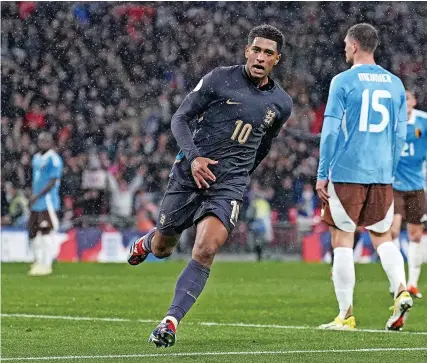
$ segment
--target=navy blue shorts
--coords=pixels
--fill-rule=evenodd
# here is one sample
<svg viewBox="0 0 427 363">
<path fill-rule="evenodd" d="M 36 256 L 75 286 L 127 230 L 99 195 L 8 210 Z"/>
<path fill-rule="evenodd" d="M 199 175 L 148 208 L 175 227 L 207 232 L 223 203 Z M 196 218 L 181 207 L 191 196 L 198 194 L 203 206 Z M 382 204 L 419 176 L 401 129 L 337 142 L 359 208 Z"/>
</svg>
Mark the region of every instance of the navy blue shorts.
<svg viewBox="0 0 427 363">
<path fill-rule="evenodd" d="M 157 228 L 163 235 L 172 235 L 181 234 L 184 230 L 197 223 L 205 217 L 209 215 L 217 217 L 224 225 L 229 233 L 232 231 L 238 219 L 241 202 L 241 200 L 235 200 L 231 197 L 217 191 L 205 190 L 200 190 L 182 183 L 171 177 L 160 208 L 157 224 Z"/>
</svg>

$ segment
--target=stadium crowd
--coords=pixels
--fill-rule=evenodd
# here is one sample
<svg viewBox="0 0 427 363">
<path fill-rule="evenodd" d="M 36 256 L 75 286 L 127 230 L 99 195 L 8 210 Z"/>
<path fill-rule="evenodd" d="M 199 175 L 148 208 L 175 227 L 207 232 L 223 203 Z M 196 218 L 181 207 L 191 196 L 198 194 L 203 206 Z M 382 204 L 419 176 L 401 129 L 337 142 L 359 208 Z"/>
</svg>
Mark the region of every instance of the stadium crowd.
<svg viewBox="0 0 427 363">
<path fill-rule="evenodd" d="M 401 77 L 407 85 L 416 91 L 421 108 L 427 106 L 427 93 L 421 91 L 427 80 L 427 31 L 427 4 L 422 2 L 375 3 L 361 2 L 324 3 L 240 2 L 149 2 L 143 3 L 121 2 L 2 2 L 1 137 L 2 191 L 2 224 L 18 224 L 27 209 L 26 201 L 31 189 L 31 159 L 37 148 L 35 140 L 41 129 L 52 132 L 65 165 L 61 189 L 63 201 L 63 226 L 70 225 L 82 215 L 111 215 L 125 221 L 136 214 L 139 228 L 148 230 L 154 222 L 157 204 L 168 181 L 169 170 L 178 149 L 170 131 L 171 117 L 185 96 L 205 73 L 217 66 L 244 63 L 243 53 L 247 35 L 252 26 L 266 22 L 283 30 L 286 41 L 282 50 L 282 58 L 273 76 L 294 99 L 293 114 L 267 157 L 254 174 L 249 199 L 255 196 L 267 199 L 279 220 L 291 220 L 296 206 L 302 216 L 313 216 L 318 205 L 314 190 L 318 153 L 318 143 L 329 84 L 334 75 L 348 68 L 343 55 L 345 31 L 356 22 L 366 21 L 376 25 L 380 31 L 381 43 L 377 52 L 377 62 Z"/>
</svg>

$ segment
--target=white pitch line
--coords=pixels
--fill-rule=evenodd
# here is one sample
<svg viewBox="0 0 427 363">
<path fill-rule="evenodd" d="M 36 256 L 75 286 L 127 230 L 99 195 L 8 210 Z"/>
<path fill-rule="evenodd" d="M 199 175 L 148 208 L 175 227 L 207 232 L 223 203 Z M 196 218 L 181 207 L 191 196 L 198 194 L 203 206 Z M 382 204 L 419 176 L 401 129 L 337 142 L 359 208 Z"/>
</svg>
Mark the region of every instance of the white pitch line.
<svg viewBox="0 0 427 363">
<path fill-rule="evenodd" d="M 65 316 L 47 315 L 26 314 L 2 313 L 1 316 L 4 317 L 27 318 L 42 319 L 57 319 L 64 320 L 87 321 L 123 322 L 155 323 L 156 323 L 160 320 L 144 319 L 136 319 L 136 320 L 125 318 L 116 318 L 84 317 Z M 260 329 L 266 328 L 271 329 L 307 330 L 319 330 L 317 327 L 305 326 L 277 325 L 271 324 L 259 324 L 237 323 L 202 322 L 185 322 L 186 325 L 216 326 L 231 327 L 257 328 Z M 383 330 L 369 329 L 356 329 L 348 332 L 380 333 L 395 334 L 427 335 L 427 332 L 400 332 Z"/>
<path fill-rule="evenodd" d="M 175 357 L 198 356 L 213 356 L 236 355 L 276 355 L 299 354 L 337 353 L 381 352 L 394 351 L 427 351 L 427 347 L 415 347 L 413 348 L 372 348 L 350 349 L 345 349 L 341 350 L 337 349 L 325 350 L 301 350 L 279 351 L 257 351 L 235 352 L 189 352 L 177 353 L 155 354 L 139 354 L 117 355 L 80 356 L 67 356 L 37 357 L 25 357 L 5 358 L 1 358 L 1 361 L 33 360 L 60 360 L 83 359 L 101 359 L 124 358 L 137 358 L 160 357 Z"/>
<path fill-rule="evenodd" d="M 13 314 L 2 313 L 1 316 L 4 317 L 28 318 L 45 319 L 73 320 L 78 321 L 94 321 L 117 322 L 134 322 L 136 321 L 142 323 L 154 323 L 159 321 L 157 320 L 145 319 L 141 319 L 135 320 L 124 318 L 110 318 L 88 317 L 62 316 L 50 315 L 23 314 L 17 314 L 11 313 Z"/>
</svg>

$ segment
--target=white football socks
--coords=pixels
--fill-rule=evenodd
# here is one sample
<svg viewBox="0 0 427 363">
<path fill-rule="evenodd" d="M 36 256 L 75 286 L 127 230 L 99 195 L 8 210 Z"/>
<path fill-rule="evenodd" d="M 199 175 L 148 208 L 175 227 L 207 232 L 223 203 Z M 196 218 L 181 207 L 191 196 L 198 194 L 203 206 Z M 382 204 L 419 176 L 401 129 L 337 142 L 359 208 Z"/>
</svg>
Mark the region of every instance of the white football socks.
<svg viewBox="0 0 427 363">
<path fill-rule="evenodd" d="M 399 251 L 401 250 L 400 245 L 400 241 L 399 237 L 395 238 L 394 238 L 392 242 L 396 246 Z M 388 282 L 390 282 L 389 291 L 390 293 L 394 295 L 394 288 L 391 281 Z"/>
<path fill-rule="evenodd" d="M 408 258 L 408 286 L 412 286 L 417 287 L 418 281 L 420 274 L 422 262 L 422 254 L 421 247 L 420 243 L 415 243 L 417 242 L 409 241 L 407 260 Z"/>
<path fill-rule="evenodd" d="M 41 263 L 43 266 L 50 267 L 52 266 L 53 258 L 53 239 L 51 234 L 46 234 L 48 235 L 43 235 L 41 236 L 42 254 L 42 259 Z"/>
<path fill-rule="evenodd" d="M 338 247 L 334 249 L 333 278 L 335 291 L 339 306 L 339 316 L 341 319 L 345 319 L 349 310 L 353 305 L 353 297 L 355 282 L 355 273 L 353 253 L 353 249 L 345 247 Z"/>
<path fill-rule="evenodd" d="M 406 282 L 404 264 L 403 256 L 392 241 L 382 243 L 377 249 L 377 252 L 381 260 L 382 266 L 387 275 L 393 289 L 394 293 L 394 297 L 396 297 L 400 284 L 406 289 Z"/>
<path fill-rule="evenodd" d="M 30 240 L 30 244 L 34 259 L 34 264 L 41 265 L 43 262 L 43 254 L 41 236 L 37 233 L 36 237 Z"/>
<path fill-rule="evenodd" d="M 399 238 L 395 238 L 394 240 L 393 238 L 393 242 L 395 245 L 399 250 L 400 252 L 400 240 Z"/>
<path fill-rule="evenodd" d="M 168 321 L 172 321 L 173 325 L 174 323 L 175 329 L 178 327 L 178 322 L 176 318 L 172 316 L 167 316 L 160 322 L 165 323 Z"/>
</svg>

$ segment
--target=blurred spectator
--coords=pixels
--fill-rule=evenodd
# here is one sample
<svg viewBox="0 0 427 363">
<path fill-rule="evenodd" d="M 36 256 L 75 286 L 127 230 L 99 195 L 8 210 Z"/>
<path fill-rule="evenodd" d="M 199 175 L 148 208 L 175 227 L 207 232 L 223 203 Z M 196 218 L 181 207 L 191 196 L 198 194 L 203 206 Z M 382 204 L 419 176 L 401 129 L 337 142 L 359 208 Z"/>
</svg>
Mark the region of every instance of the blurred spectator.
<svg viewBox="0 0 427 363">
<path fill-rule="evenodd" d="M 313 225 L 319 221 L 315 218 L 316 214 L 316 210 L 318 210 L 320 206 L 320 201 L 317 195 L 314 191 L 313 185 L 306 183 L 303 187 L 301 195 L 297 202 L 297 207 L 298 213 L 297 222 L 299 230 L 304 231 L 310 231 Z"/>
<path fill-rule="evenodd" d="M 248 222 L 248 239 L 247 244 L 256 254 L 259 262 L 262 258 L 262 253 L 265 247 L 265 245 L 273 240 L 273 232 L 270 205 L 266 199 L 265 193 L 260 189 L 260 185 L 256 182 L 254 182 L 249 192 L 250 198 L 249 206 L 246 212 L 246 219 Z"/>
<path fill-rule="evenodd" d="M 28 200 L 18 188 L 17 186 L 10 182 L 5 182 L 5 192 L 4 197 L 7 202 L 7 212 L 4 216 L 2 211 L 1 224 L 4 225 L 17 226 L 21 227 L 26 226 L 28 219 L 29 215 L 29 211 Z M 3 206 L 3 200 L 2 203 L 2 210 L 5 206 Z"/>
<path fill-rule="evenodd" d="M 289 209 L 296 205 L 296 200 L 293 182 L 290 176 L 288 176 L 283 179 L 282 184 L 277 186 L 275 194 L 272 200 L 272 207 L 277 210 L 279 220 L 289 220 Z"/>
<path fill-rule="evenodd" d="M 140 164 L 146 168 L 142 190 L 143 196 L 157 203 L 167 184 L 170 167 L 178 150 L 170 131 L 170 118 L 186 95 L 202 76 L 217 66 L 224 66 L 245 62 L 241 51 L 246 43 L 246 35 L 253 26 L 265 22 L 280 28 L 286 36 L 281 58 L 273 76 L 293 98 L 295 107 L 286 128 L 278 137 L 269 155 L 252 175 L 281 220 L 287 220 L 289 210 L 301 199 L 307 184 L 313 185 L 316 175 L 319 136 L 330 82 L 333 76 L 348 68 L 343 52 L 343 39 L 348 28 L 356 22 L 371 22 L 379 28 L 381 41 L 377 53 L 377 62 L 402 78 L 406 85 L 417 92 L 419 109 L 427 108 L 426 86 L 427 78 L 427 34 L 425 30 L 427 2 L 345 2 L 339 3 L 317 2 L 181 2 L 167 3 L 95 2 L 87 3 L 57 2 L 2 2 L 1 66 L 1 149 L 2 177 L 25 190 L 31 185 L 31 157 L 36 152 L 35 139 L 42 128 L 55 134 L 59 153 L 67 161 L 61 191 L 67 220 L 87 214 L 96 215 L 109 213 L 106 171 L 119 172 L 124 183 L 131 183 Z M 149 224 L 152 213 L 145 211 L 145 202 L 131 213 Z"/>
<path fill-rule="evenodd" d="M 133 216 L 133 204 L 134 196 L 136 192 L 140 186 L 143 180 L 143 176 L 145 173 L 145 169 L 141 169 L 138 173 L 132 180 L 129 184 L 123 177 L 120 172 L 113 173 L 108 173 L 109 189 L 111 194 L 110 209 L 110 214 L 119 217 L 123 217 L 125 218 Z"/>
<path fill-rule="evenodd" d="M 81 187 L 83 195 L 77 201 L 77 205 L 82 209 L 82 214 L 91 215 L 100 215 L 105 212 L 104 207 L 105 204 L 104 199 L 105 192 L 107 185 L 107 175 L 106 171 L 102 170 L 100 164 L 97 154 L 91 153 L 87 159 L 85 156 L 83 163 L 87 165 L 88 169 L 83 170 L 82 175 L 82 183 Z"/>
<path fill-rule="evenodd" d="M 1 200 L 0 198 L 1 206 L 1 223 L 3 226 L 3 218 L 7 216 L 9 211 L 9 203 L 7 199 L 5 190 L 4 189 L 4 184 L 2 181 L 1 188 Z"/>
</svg>

